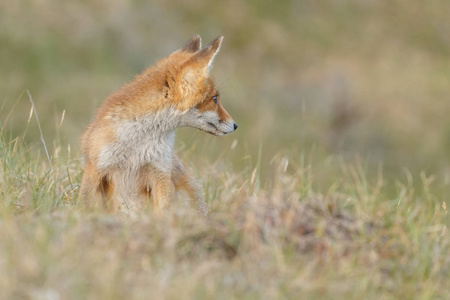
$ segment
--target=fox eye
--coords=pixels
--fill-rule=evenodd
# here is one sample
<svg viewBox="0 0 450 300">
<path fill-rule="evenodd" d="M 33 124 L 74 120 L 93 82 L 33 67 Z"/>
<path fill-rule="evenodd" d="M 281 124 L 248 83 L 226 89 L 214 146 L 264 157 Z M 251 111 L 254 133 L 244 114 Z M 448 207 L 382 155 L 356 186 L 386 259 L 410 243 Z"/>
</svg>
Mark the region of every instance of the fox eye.
<svg viewBox="0 0 450 300">
<path fill-rule="evenodd" d="M 213 100 L 216 105 L 217 103 L 217 96 L 213 96 L 212 99 Z"/>
</svg>

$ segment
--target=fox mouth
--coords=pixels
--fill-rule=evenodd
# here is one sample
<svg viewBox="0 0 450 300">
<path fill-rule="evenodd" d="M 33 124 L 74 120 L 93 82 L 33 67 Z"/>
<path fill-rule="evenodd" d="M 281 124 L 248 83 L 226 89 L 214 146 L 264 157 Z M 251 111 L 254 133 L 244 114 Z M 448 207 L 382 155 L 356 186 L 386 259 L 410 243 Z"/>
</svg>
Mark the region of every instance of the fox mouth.
<svg viewBox="0 0 450 300">
<path fill-rule="evenodd" d="M 220 131 L 215 124 L 211 122 L 207 122 L 207 123 L 209 126 L 214 128 L 215 130 Z"/>
<path fill-rule="evenodd" d="M 215 124 L 211 122 L 207 122 L 208 128 L 202 130 L 213 135 L 218 136 L 222 136 L 227 134 L 229 132 L 225 132 L 219 129 Z M 210 128 L 212 129 L 214 130 L 210 130 Z"/>
</svg>

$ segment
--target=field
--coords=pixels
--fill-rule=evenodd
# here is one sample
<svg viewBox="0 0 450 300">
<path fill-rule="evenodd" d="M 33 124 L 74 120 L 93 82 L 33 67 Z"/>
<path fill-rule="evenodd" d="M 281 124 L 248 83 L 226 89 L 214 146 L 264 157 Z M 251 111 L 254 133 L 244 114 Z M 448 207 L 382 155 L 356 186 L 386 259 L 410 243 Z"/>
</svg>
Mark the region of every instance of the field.
<svg viewBox="0 0 450 300">
<path fill-rule="evenodd" d="M 367 299 L 447 299 L 450 294 L 450 245 L 448 208 L 450 188 L 450 76 L 449 1 L 435 1 L 414 4 L 406 1 L 231 1 L 213 4 L 207 1 L 158 1 L 154 3 L 117 1 L 61 2 L 46 0 L 0 3 L 0 128 L 0 299 Z M 237 132 L 220 139 L 185 127 L 177 132 L 177 152 L 192 169 L 205 191 L 210 213 L 203 219 L 180 203 L 163 215 L 155 215 L 152 210 L 135 218 L 90 209 L 77 197 L 84 164 L 79 148 L 79 137 L 103 99 L 149 65 L 180 47 L 191 35 L 200 33 L 205 44 L 220 34 L 226 36 L 212 72 L 220 86 L 223 104 L 239 125 Z"/>
</svg>

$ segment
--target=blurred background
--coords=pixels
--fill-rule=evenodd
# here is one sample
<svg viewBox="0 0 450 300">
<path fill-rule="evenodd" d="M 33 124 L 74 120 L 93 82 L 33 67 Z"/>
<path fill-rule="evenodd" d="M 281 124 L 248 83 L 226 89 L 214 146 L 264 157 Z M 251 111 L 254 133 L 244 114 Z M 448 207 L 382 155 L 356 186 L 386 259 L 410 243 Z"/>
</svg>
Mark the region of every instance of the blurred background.
<svg viewBox="0 0 450 300">
<path fill-rule="evenodd" d="M 446 183 L 450 182 L 450 17 L 450 2 L 442 0 L 416 2 L 377 0 L 308 0 L 288 1 L 248 0 L 213 1 L 199 0 L 129 1 L 107 0 L 75 1 L 24 0 L 0 2 L 0 122 L 5 123 L 10 139 L 25 134 L 27 142 L 41 150 L 40 135 L 34 118 L 27 123 L 31 106 L 26 91 L 30 91 L 36 105 L 44 136 L 51 151 L 55 151 L 56 140 L 63 146 L 61 152 L 66 153 L 69 144 L 73 157 L 80 157 L 79 138 L 104 98 L 149 66 L 179 48 L 194 34 L 200 34 L 205 44 L 220 34 L 226 37 L 212 72 L 221 91 L 223 105 L 239 125 L 239 129 L 229 136 L 218 138 L 187 128 L 178 131 L 177 148 L 195 169 L 203 162 L 219 162 L 214 166 L 231 165 L 238 172 L 260 161 L 262 176 L 269 176 L 272 157 L 285 156 L 291 164 L 300 164 L 305 157 L 316 170 L 316 182 L 326 188 L 334 170 L 339 168 L 337 161 L 361 161 L 368 173 L 376 174 L 381 166 L 386 177 L 417 175 L 421 171 L 436 175 Z"/>
</svg>

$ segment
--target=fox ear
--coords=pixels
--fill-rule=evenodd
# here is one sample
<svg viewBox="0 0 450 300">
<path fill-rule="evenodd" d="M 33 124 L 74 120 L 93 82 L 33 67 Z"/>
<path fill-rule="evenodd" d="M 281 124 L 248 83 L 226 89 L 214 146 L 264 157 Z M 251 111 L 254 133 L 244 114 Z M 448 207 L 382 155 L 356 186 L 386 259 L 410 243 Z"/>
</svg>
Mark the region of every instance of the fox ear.
<svg viewBox="0 0 450 300">
<path fill-rule="evenodd" d="M 219 51 L 220 49 L 221 44 L 223 40 L 223 36 L 219 36 L 204 48 L 194 54 L 190 59 L 191 62 L 198 67 L 198 68 L 203 69 L 205 77 L 208 77 L 209 73 L 210 70 L 215 57 Z"/>
<path fill-rule="evenodd" d="M 186 43 L 181 49 L 182 51 L 195 53 L 196 52 L 201 49 L 201 37 L 197 34 L 198 35 L 194 35 L 191 39 L 189 39 Z"/>
<path fill-rule="evenodd" d="M 202 89 L 199 89 L 208 78 L 211 67 L 215 57 L 219 50 L 223 39 L 223 37 L 219 36 L 204 48 L 194 53 L 184 62 L 178 75 L 178 90 L 181 99 L 183 99 L 183 104 L 180 106 L 186 108 L 193 106 L 193 102 L 202 100 L 203 95 L 199 94 Z"/>
</svg>

